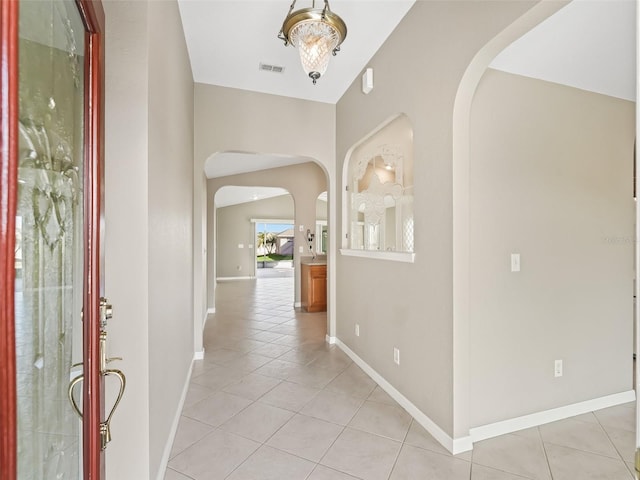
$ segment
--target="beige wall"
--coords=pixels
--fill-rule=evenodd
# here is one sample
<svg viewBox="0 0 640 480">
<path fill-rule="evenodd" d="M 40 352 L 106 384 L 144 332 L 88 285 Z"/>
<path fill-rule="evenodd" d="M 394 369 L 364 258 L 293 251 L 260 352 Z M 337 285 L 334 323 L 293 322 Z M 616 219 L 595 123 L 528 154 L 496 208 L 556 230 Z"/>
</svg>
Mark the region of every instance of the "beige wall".
<svg viewBox="0 0 640 480">
<path fill-rule="evenodd" d="M 210 200 L 208 207 L 208 223 L 207 232 L 208 244 L 207 285 L 208 289 L 207 298 L 209 308 L 214 308 L 215 304 L 216 260 L 223 255 L 228 255 L 227 251 L 218 251 L 214 240 L 217 236 L 216 230 L 217 226 L 216 209 L 212 208 L 213 200 L 218 189 L 224 186 L 257 186 L 278 187 L 286 189 L 293 198 L 296 235 L 301 236 L 298 227 L 303 224 L 305 233 L 307 228 L 314 230 L 316 219 L 317 196 L 327 189 L 327 176 L 321 167 L 312 162 L 276 168 L 249 173 L 217 178 L 208 180 L 208 191 L 207 196 Z M 297 248 L 294 252 L 295 284 L 295 303 L 300 302 L 300 255 Z M 296 237 L 296 241 L 303 238 Z"/>
<path fill-rule="evenodd" d="M 220 208 L 216 209 L 216 231 L 217 277 L 233 277 L 256 276 L 256 236 L 255 225 L 250 219 L 268 219 L 289 220 L 294 221 L 294 205 L 292 195 L 282 195 L 277 197 Z M 294 242 L 299 242 L 303 239 L 296 236 Z M 243 249 L 238 248 L 238 244 L 243 244 Z M 253 244 L 253 248 L 248 247 Z"/>
<path fill-rule="evenodd" d="M 150 2 L 149 17 L 149 283 L 149 319 L 150 417 L 150 466 L 151 478 L 158 478 L 158 474 L 164 472 L 163 457 L 167 448 L 174 420 L 180 415 L 181 399 L 193 357 L 193 237 L 193 107 L 194 85 L 177 1 Z"/>
<path fill-rule="evenodd" d="M 529 2 L 430 1 L 416 3 L 368 65 L 374 68 L 375 86 L 370 94 L 362 95 L 359 77 L 337 104 L 337 179 L 341 180 L 346 152 L 367 134 L 395 114 L 406 113 L 414 128 L 415 242 L 416 261 L 412 264 L 348 257 L 337 258 L 337 291 L 341 293 L 337 301 L 338 337 L 362 358 L 450 436 L 454 436 L 453 393 L 452 194 L 453 107 L 459 83 L 467 67 L 478 50 L 535 3 Z M 401 349 L 401 366 L 393 363 L 393 346 Z M 385 296 L 371 297 L 369 291 L 387 291 Z M 354 337 L 354 325 L 360 323 L 360 337 Z M 344 187 L 338 183 L 338 192 Z"/>
<path fill-rule="evenodd" d="M 124 361 L 115 363 L 113 367 L 123 370 L 127 377 L 127 391 L 112 421 L 111 431 L 113 438 L 106 457 L 107 478 L 111 480 L 133 480 L 150 478 L 149 461 L 149 294 L 148 271 L 149 240 L 148 169 L 148 47 L 147 43 L 148 7 L 147 2 L 131 1 L 127 2 L 104 2 L 106 22 L 105 163 L 105 294 L 114 306 L 114 315 L 109 324 L 108 351 L 110 356 L 122 356 Z M 113 394 L 111 386 L 107 384 L 107 393 Z"/>
<path fill-rule="evenodd" d="M 105 246 L 106 256 L 105 275 L 106 293 L 114 306 L 114 317 L 109 324 L 108 355 L 122 356 L 125 360 L 112 365 L 127 374 L 127 390 L 112 423 L 113 440 L 106 455 L 107 478 L 121 480 L 155 479 L 162 467 L 162 459 L 193 354 L 192 289 L 192 177 L 193 88 L 177 4 L 173 1 L 151 2 L 105 2 L 106 24 L 106 71 Z"/>
<path fill-rule="evenodd" d="M 470 173 L 471 236 L 470 240 L 471 330 L 471 424 L 477 426 L 632 389 L 634 204 L 632 196 L 635 104 L 626 101 L 545 82 L 488 70 L 477 89 L 471 116 Z M 521 254 L 521 272 L 510 272 L 510 253 Z M 554 362 L 563 359 L 564 377 L 554 379 Z"/>
</svg>

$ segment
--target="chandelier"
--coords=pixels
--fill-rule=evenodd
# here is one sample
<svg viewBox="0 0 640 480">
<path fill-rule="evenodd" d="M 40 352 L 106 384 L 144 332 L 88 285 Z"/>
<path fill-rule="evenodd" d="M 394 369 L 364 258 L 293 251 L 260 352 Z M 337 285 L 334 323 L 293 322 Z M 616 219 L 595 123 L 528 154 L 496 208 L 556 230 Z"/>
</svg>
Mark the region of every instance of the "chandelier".
<svg viewBox="0 0 640 480">
<path fill-rule="evenodd" d="M 343 20 L 330 10 L 328 0 L 324 0 L 324 8 L 316 8 L 314 0 L 311 7 L 293 11 L 297 0 L 294 0 L 284 21 L 278 37 L 284 41 L 285 46 L 291 44 L 298 49 L 303 69 L 313 81 L 313 85 L 325 73 L 331 55 L 336 55 L 347 34 L 347 27 Z"/>
</svg>

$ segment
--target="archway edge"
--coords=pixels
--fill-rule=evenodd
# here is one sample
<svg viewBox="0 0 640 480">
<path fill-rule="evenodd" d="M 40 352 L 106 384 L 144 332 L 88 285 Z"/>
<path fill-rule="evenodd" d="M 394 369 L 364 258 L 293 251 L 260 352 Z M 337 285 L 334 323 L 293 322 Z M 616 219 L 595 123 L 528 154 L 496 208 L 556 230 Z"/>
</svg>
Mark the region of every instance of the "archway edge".
<svg viewBox="0 0 640 480">
<path fill-rule="evenodd" d="M 469 186 L 470 152 L 469 144 L 471 107 L 475 93 L 483 75 L 493 59 L 506 47 L 568 4 L 571 0 L 541 0 L 523 15 L 497 35 L 478 51 L 466 69 L 458 87 L 453 110 L 453 155 L 452 159 L 453 179 L 453 384 L 453 454 L 472 450 L 472 439 L 470 435 L 470 312 L 469 308 L 470 250 L 469 213 L 470 201 Z"/>
</svg>

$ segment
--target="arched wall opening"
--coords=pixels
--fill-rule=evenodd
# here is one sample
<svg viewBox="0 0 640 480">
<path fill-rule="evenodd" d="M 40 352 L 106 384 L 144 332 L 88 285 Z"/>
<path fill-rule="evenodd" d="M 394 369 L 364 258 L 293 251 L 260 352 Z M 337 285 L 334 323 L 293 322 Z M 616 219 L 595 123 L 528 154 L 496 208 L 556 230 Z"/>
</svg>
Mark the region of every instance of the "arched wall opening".
<svg viewBox="0 0 640 480">
<path fill-rule="evenodd" d="M 493 298 L 493 306 L 510 304 L 511 300 L 521 305 L 522 303 L 515 300 L 519 294 L 513 290 L 514 282 L 530 282 L 541 263 L 536 260 L 538 254 L 543 255 L 541 245 L 553 239 L 553 234 L 546 230 L 546 240 L 538 238 L 535 249 L 531 250 L 529 241 L 541 234 L 540 227 L 531 229 L 538 221 L 530 208 L 526 206 L 528 198 L 524 202 L 506 195 L 501 205 L 509 210 L 508 203 L 513 202 L 511 207 L 519 211 L 524 223 L 520 224 L 517 217 L 512 217 L 515 221 L 510 224 L 511 230 L 528 230 L 530 235 L 520 236 L 520 241 L 515 241 L 516 236 L 502 235 L 509 237 L 510 245 L 502 245 L 494 240 L 494 245 L 490 247 L 483 243 L 478 232 L 481 227 L 490 240 L 494 233 L 500 233 L 502 217 L 515 214 L 505 212 L 496 207 L 495 200 L 493 211 L 483 217 L 485 220 L 480 228 L 478 222 L 480 209 L 487 207 L 487 199 L 495 196 L 496 191 L 490 193 L 482 182 L 483 176 L 494 174 L 494 178 L 502 174 L 502 184 L 512 178 L 514 165 L 525 159 L 531 164 L 532 155 L 541 158 L 550 155 L 542 153 L 535 148 L 514 153 L 520 157 L 515 160 L 511 154 L 512 162 L 508 165 L 503 163 L 500 167 L 492 166 L 489 158 L 494 155 L 500 156 L 500 147 L 496 148 L 496 141 L 491 148 L 491 155 L 486 155 L 486 143 L 491 135 L 496 136 L 497 132 L 483 131 L 481 116 L 485 115 L 484 119 L 486 123 L 487 100 L 493 95 L 492 112 L 496 110 L 495 106 L 496 95 L 500 96 L 502 105 L 510 102 L 501 100 L 509 95 L 508 91 L 495 92 L 498 84 L 503 88 L 519 89 L 518 99 L 526 101 L 536 89 L 546 89 L 543 95 L 559 94 L 557 90 L 567 88 L 550 84 L 540 85 L 540 81 L 531 80 L 487 70 L 493 58 L 508 45 L 568 3 L 540 2 L 480 50 L 469 65 L 459 86 L 454 107 L 453 140 L 453 264 L 454 331 L 453 343 L 454 353 L 454 451 L 470 449 L 473 442 L 512 431 L 574 415 L 597 408 L 631 399 L 632 393 L 624 382 L 630 383 L 631 376 L 623 368 L 610 378 L 603 377 L 601 385 L 596 387 L 585 381 L 585 376 L 583 370 L 589 362 L 589 358 L 579 358 L 574 340 L 560 342 L 556 338 L 569 336 L 580 337 L 585 341 L 589 338 L 599 337 L 597 331 L 604 324 L 591 321 L 586 329 L 568 327 L 565 317 L 571 316 L 575 319 L 581 316 L 574 311 L 570 311 L 560 305 L 565 299 L 552 299 L 548 298 L 540 303 L 555 302 L 556 311 L 565 311 L 566 316 L 551 322 L 551 330 L 557 334 L 549 332 L 550 311 L 533 313 L 534 318 L 529 319 L 529 326 L 539 332 L 519 339 L 544 347 L 532 356 L 528 350 L 523 353 L 520 349 L 521 357 L 536 364 L 535 367 L 528 368 L 517 361 L 515 371 L 510 372 L 498 366 L 509 364 L 504 349 L 510 341 L 512 347 L 519 342 L 514 333 L 515 325 L 523 315 L 492 310 L 492 318 L 500 317 L 499 323 L 508 317 L 511 321 L 500 325 L 490 325 L 479 300 L 481 295 L 485 299 L 494 294 L 499 298 Z M 609 271 L 611 262 L 617 265 L 616 280 L 616 293 L 610 296 L 610 306 L 619 306 L 626 303 L 623 308 L 613 308 L 630 323 L 631 315 L 628 311 L 631 307 L 631 302 L 626 301 L 619 295 L 626 290 L 631 294 L 631 281 L 624 287 L 624 271 L 632 267 L 632 253 L 623 258 L 626 254 L 623 250 L 613 251 L 610 245 L 603 245 L 601 237 L 600 244 L 591 246 L 600 253 L 598 257 L 608 265 L 605 270 Z M 543 165 L 538 173 L 551 182 L 550 190 L 546 196 L 537 198 L 538 204 L 534 210 L 547 220 L 564 208 L 565 214 L 571 202 L 565 202 L 560 210 L 557 204 L 553 206 L 544 215 L 540 211 L 540 202 L 549 201 L 553 198 L 566 200 L 566 196 L 579 192 L 574 198 L 587 193 L 584 188 L 565 182 L 553 191 L 555 182 L 551 172 L 542 173 Z M 492 362 L 510 385 L 507 403 L 502 412 L 491 411 L 488 388 L 493 388 L 494 382 L 482 372 Z M 507 128 L 527 128 L 526 135 L 539 141 L 537 145 L 546 147 L 555 142 L 537 137 L 535 125 L 526 126 L 526 122 L 533 119 L 526 119 L 527 115 L 535 115 L 535 109 L 539 104 L 530 109 L 521 105 L 519 117 L 511 117 L 512 123 Z M 631 205 L 631 195 L 625 200 L 624 193 L 609 191 L 605 194 L 612 200 L 611 205 L 618 205 L 608 211 L 609 215 L 614 214 L 620 221 L 620 215 L 630 217 Z M 533 371 L 544 371 L 543 378 L 531 377 L 525 390 L 538 389 L 547 391 L 546 398 L 531 396 L 524 400 L 515 392 L 513 386 L 524 380 Z M 571 378 L 559 380 L 553 376 L 554 359 L 561 358 L 568 354 L 575 365 Z M 566 179 L 578 177 L 578 182 L 588 177 L 585 171 L 594 167 L 591 161 L 587 164 L 575 165 L 570 173 L 561 173 L 568 165 L 552 165 L 552 171 Z M 633 136 L 630 132 L 617 136 L 623 160 L 627 149 L 626 166 L 622 166 L 618 173 L 624 178 L 624 170 L 632 168 L 628 158 L 632 153 Z M 509 255 L 520 253 L 519 249 L 527 249 L 528 255 L 522 259 L 523 272 L 519 274 L 509 268 Z M 578 211 L 582 208 L 600 208 L 593 205 L 577 201 L 578 210 L 574 209 L 575 218 L 568 217 L 567 222 L 558 223 L 559 228 L 558 233 L 584 214 Z M 496 348 L 487 353 L 489 342 L 478 329 L 486 326 L 488 331 L 500 331 L 499 338 L 494 338 Z M 589 157 L 589 149 L 583 150 L 592 139 L 588 139 L 584 144 L 574 143 L 573 152 L 581 152 L 576 156 L 583 160 Z M 512 144 L 518 135 L 514 130 L 507 134 L 502 130 L 502 143 Z M 584 128 L 584 124 L 580 126 L 579 112 L 573 125 L 555 125 L 562 129 Z M 513 177 L 516 183 L 524 179 L 536 183 L 532 172 L 528 171 L 524 178 Z M 502 270 L 498 273 L 490 271 L 486 263 L 499 263 Z M 578 262 L 579 268 L 574 269 L 566 277 L 579 272 L 584 275 L 584 265 Z M 617 337 L 611 341 L 611 347 L 622 339 L 625 333 L 617 332 Z M 625 231 L 624 219 L 615 227 L 610 227 L 614 230 Z M 554 257 L 553 250 L 546 252 L 546 262 Z M 580 255 L 585 258 L 594 256 L 594 251 L 587 253 L 583 251 Z M 582 229 L 582 235 L 588 235 L 596 241 L 593 230 L 587 233 Z M 623 361 L 616 351 L 614 356 L 618 366 Z M 603 174 L 611 176 L 610 171 L 602 165 L 593 170 L 603 167 Z M 540 333 L 547 338 L 541 343 L 535 337 Z M 529 285 L 530 291 L 544 292 L 545 288 L 533 288 Z M 478 349 L 482 342 L 486 355 L 482 356 Z M 539 125 L 550 125 L 554 122 L 538 120 Z M 570 138 L 572 134 L 564 129 L 562 135 L 566 138 Z M 485 387 L 479 387 L 478 378 L 484 378 Z M 504 109 L 516 108 L 517 101 L 510 105 L 505 105 Z M 526 189 L 520 184 L 520 194 L 527 196 Z M 555 418 L 548 413 L 549 409 L 557 409 Z M 552 292 L 567 291 L 567 289 L 557 288 L 546 291 Z M 598 372 L 600 365 L 592 366 L 588 370 Z M 627 112 L 620 114 L 628 119 L 631 114 L 629 107 Z M 563 239 L 555 246 L 562 250 Z M 631 351 L 631 338 L 628 338 L 628 350 Z M 566 143 L 576 142 L 575 132 L 572 139 Z M 503 395 L 499 404 L 503 406 L 505 399 Z M 581 91 L 577 96 L 590 95 Z M 504 389 L 499 386 L 496 390 L 504 393 Z M 490 131 L 495 125 L 485 125 Z M 626 135 L 632 140 L 626 141 L 622 138 Z M 620 395 L 607 395 L 607 393 L 617 393 L 621 391 Z M 575 96 L 575 92 L 569 92 L 568 97 Z M 500 358 L 500 365 L 496 366 L 495 361 Z M 527 223 L 527 214 L 533 215 Z M 592 403 L 581 401 L 595 399 Z M 527 288 L 523 284 L 517 290 Z M 507 175 L 508 167 L 513 169 Z M 492 298 L 485 303 L 492 304 Z M 615 181 L 624 182 L 620 177 Z M 516 185 L 508 185 L 509 190 Z M 499 249 L 500 253 L 494 252 L 495 248 Z M 562 261 L 566 261 L 566 251 Z M 481 277 L 485 279 L 483 283 L 479 281 Z M 504 290 L 511 288 L 510 294 Z M 492 116 L 491 123 L 497 120 Z M 632 184 L 627 180 L 629 189 Z M 500 295 L 495 290 L 502 290 Z M 582 103 L 583 99 L 575 104 Z M 572 385 L 563 389 L 568 384 Z M 602 150 L 598 153 L 602 156 Z"/>
<path fill-rule="evenodd" d="M 307 252 L 304 248 L 300 252 L 300 247 L 306 244 L 305 239 L 307 227 L 313 231 L 316 227 L 317 205 L 318 196 L 329 189 L 329 180 L 326 172 L 318 163 L 307 158 L 297 158 L 298 163 L 293 163 L 293 158 L 290 164 L 276 167 L 259 169 L 216 178 L 207 179 L 207 222 L 206 235 L 207 249 L 210 253 L 207 257 L 207 291 L 206 296 L 208 311 L 211 313 L 215 311 L 215 287 L 217 279 L 216 250 L 216 208 L 214 202 L 217 191 L 230 185 L 237 186 L 250 186 L 259 185 L 264 187 L 285 189 L 292 196 L 294 207 L 293 218 L 295 241 L 296 246 L 293 253 L 293 264 L 295 280 L 294 304 L 297 308 L 301 305 L 300 294 L 300 265 L 301 257 Z M 260 154 L 253 154 L 258 166 Z M 328 332 L 331 317 L 329 312 L 327 316 Z M 211 158 L 216 159 L 214 154 Z"/>
</svg>

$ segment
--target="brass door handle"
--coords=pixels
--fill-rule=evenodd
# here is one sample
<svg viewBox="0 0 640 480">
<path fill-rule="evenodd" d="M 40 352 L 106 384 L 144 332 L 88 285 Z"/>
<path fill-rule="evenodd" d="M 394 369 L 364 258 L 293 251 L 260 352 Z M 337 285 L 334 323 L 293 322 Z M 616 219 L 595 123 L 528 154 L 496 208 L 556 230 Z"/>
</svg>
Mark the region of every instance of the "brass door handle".
<svg viewBox="0 0 640 480">
<path fill-rule="evenodd" d="M 108 369 L 103 372 L 104 377 L 111 376 L 115 376 L 120 382 L 120 388 L 115 402 L 105 421 L 100 424 L 101 440 L 101 448 L 103 451 L 111 440 L 110 423 L 112 418 L 123 396 L 126 386 L 126 377 L 122 371 L 115 369 Z"/>
<path fill-rule="evenodd" d="M 73 395 L 75 386 L 84 381 L 84 374 L 81 374 L 73 379 L 70 383 L 68 389 L 68 397 L 73 408 L 80 418 L 81 420 L 83 417 L 83 413 L 80 409 Z"/>
</svg>

